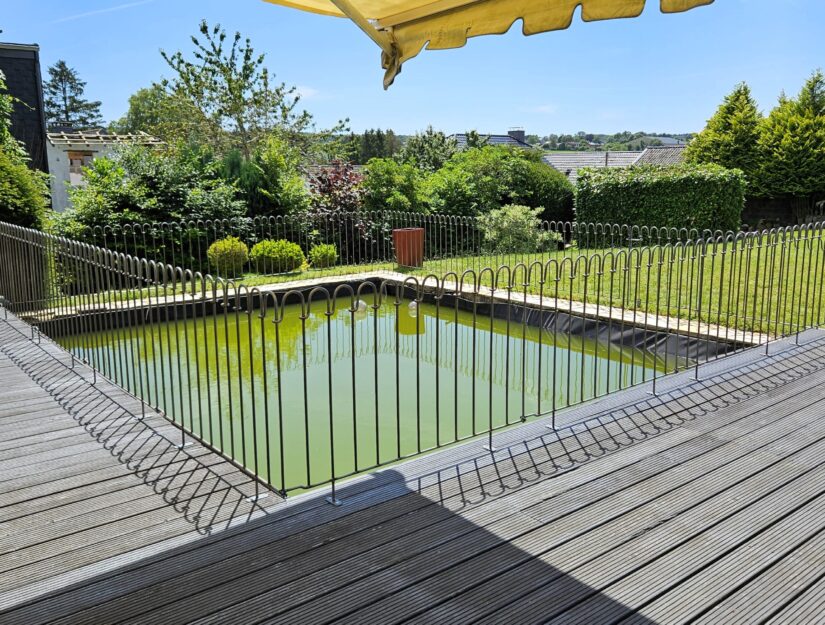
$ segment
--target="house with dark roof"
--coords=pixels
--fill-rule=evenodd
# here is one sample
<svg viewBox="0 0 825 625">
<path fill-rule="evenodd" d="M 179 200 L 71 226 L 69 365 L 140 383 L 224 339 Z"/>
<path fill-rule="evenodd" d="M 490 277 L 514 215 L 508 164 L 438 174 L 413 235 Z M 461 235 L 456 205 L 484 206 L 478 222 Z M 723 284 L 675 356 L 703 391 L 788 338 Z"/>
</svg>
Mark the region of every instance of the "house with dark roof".
<svg viewBox="0 0 825 625">
<path fill-rule="evenodd" d="M 679 145 L 653 146 L 645 149 L 641 154 L 634 164 L 637 165 L 645 164 L 658 165 L 675 165 L 684 163 L 686 143 Z"/>
<path fill-rule="evenodd" d="M 684 145 L 672 146 L 651 146 L 642 151 L 622 151 L 584 152 L 568 151 L 547 153 L 541 158 L 545 163 L 567 176 L 571 183 L 575 185 L 578 175 L 578 171 L 583 168 L 606 168 L 627 167 L 643 164 L 666 165 L 675 165 L 684 161 Z"/>
<path fill-rule="evenodd" d="M 583 168 L 601 168 L 626 167 L 634 164 L 642 153 L 637 151 L 606 151 L 602 152 L 582 151 L 566 151 L 562 152 L 551 152 L 543 156 L 544 162 L 567 176 L 571 183 L 575 184 L 578 176 L 578 171 Z"/>
<path fill-rule="evenodd" d="M 48 174 L 46 138 L 46 125 L 43 101 L 39 55 L 39 47 L 35 45 L 0 43 L 0 70 L 4 74 L 7 90 L 16 100 L 11 117 L 11 135 L 22 143 L 31 161 L 31 166 Z"/>
<path fill-rule="evenodd" d="M 526 141 L 526 135 L 524 129 L 510 129 L 507 134 L 479 134 L 479 137 L 488 145 L 503 146 L 528 149 L 534 148 Z M 456 142 L 459 149 L 467 149 L 467 134 L 463 133 L 450 135 Z"/>
<path fill-rule="evenodd" d="M 99 131 L 83 131 L 68 128 L 47 133 L 47 150 L 49 171 L 51 172 L 51 188 L 52 206 L 55 211 L 61 212 L 70 206 L 69 191 L 70 187 L 84 186 L 83 168 L 91 164 L 94 159 L 107 156 L 119 145 L 163 145 L 162 141 L 146 133 L 114 134 Z"/>
</svg>

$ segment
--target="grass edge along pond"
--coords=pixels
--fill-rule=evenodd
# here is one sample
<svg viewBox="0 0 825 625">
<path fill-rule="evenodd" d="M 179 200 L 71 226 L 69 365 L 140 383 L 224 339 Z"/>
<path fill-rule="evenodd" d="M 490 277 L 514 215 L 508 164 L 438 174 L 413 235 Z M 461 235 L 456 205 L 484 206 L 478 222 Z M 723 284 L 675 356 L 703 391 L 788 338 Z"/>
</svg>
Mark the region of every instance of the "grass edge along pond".
<svg viewBox="0 0 825 625">
<path fill-rule="evenodd" d="M 233 281 L 192 279 L 181 283 L 171 267 L 159 283 L 145 277 L 133 281 L 133 288 L 113 288 L 102 293 L 74 295 L 62 299 L 63 308 L 106 306 L 114 303 L 187 296 L 204 291 L 221 293 L 228 285 L 248 288 L 283 285 L 291 282 L 345 276 L 366 276 L 383 271 L 401 272 L 412 278 L 452 276 L 454 282 L 467 272 L 465 282 L 505 290 L 509 284 L 513 293 L 525 292 L 547 298 L 548 304 L 557 299 L 695 321 L 773 336 L 787 335 L 807 326 L 821 324 L 823 313 L 823 276 L 825 260 L 821 230 L 797 233 L 786 239 L 753 236 L 729 243 L 676 245 L 622 249 L 564 250 L 542 253 L 460 257 L 425 261 L 423 268 L 399 268 L 392 263 L 340 266 L 274 275 L 247 274 Z"/>
</svg>

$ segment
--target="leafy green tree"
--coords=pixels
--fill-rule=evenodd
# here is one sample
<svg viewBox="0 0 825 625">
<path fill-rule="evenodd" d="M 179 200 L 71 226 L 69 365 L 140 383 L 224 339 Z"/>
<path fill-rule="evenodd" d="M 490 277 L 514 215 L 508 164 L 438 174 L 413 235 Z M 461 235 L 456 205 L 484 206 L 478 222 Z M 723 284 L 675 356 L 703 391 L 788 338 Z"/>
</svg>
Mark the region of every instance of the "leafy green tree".
<svg viewBox="0 0 825 625">
<path fill-rule="evenodd" d="M 27 227 L 41 228 L 45 224 L 47 208 L 47 190 L 44 180 L 24 163 L 17 159 L 14 154 L 4 151 L 0 151 L 0 221 L 16 224 Z"/>
<path fill-rule="evenodd" d="M 156 84 L 139 90 L 129 98 L 129 107 L 126 114 L 111 125 L 111 131 L 118 133 L 133 133 L 144 132 L 157 137 L 171 144 L 180 143 L 188 145 L 205 145 L 209 142 L 211 126 L 201 111 L 188 99 L 174 93 L 169 93 L 161 86 Z"/>
<path fill-rule="evenodd" d="M 48 68 L 49 79 L 44 85 L 44 103 L 47 122 L 51 125 L 67 125 L 81 129 L 95 127 L 102 124 L 102 118 L 100 112 L 101 101 L 90 101 L 83 98 L 87 83 L 81 80 L 76 70 L 68 66 L 65 61 L 61 60 Z"/>
<path fill-rule="evenodd" d="M 424 212 L 426 208 L 424 193 L 424 182 L 422 172 L 410 164 L 401 163 L 389 158 L 371 160 L 366 164 L 362 186 L 364 194 L 363 205 L 365 209 L 373 211 L 381 211 Z"/>
<path fill-rule="evenodd" d="M 386 158 L 395 156 L 402 148 L 402 140 L 395 134 L 393 130 L 388 129 L 385 134 L 384 145 L 384 152 L 383 156 Z"/>
<path fill-rule="evenodd" d="M 761 168 L 759 174 L 759 191 L 770 197 L 796 197 L 796 218 L 804 217 L 803 213 L 812 208 L 814 203 L 825 196 L 825 78 L 822 71 L 816 71 L 806 82 L 797 98 L 793 99 L 781 96 L 779 102 L 764 122 L 759 143 L 761 154 Z"/>
<path fill-rule="evenodd" d="M 727 95 L 715 113 L 708 121 L 706 126 L 689 144 L 686 150 L 686 161 L 693 163 L 712 163 L 731 169 L 735 168 L 743 171 L 749 180 L 756 182 L 760 163 L 759 137 L 762 119 L 748 85 L 744 82 L 737 85 L 731 93 Z"/>
<path fill-rule="evenodd" d="M 346 139 L 349 152 L 348 157 L 354 164 L 365 164 L 373 158 L 386 158 L 394 156 L 401 148 L 401 142 L 397 135 L 391 130 L 384 131 L 380 129 L 369 129 L 360 135 L 352 133 Z"/>
<path fill-rule="evenodd" d="M 400 161 L 414 166 L 424 171 L 433 172 L 441 168 L 457 151 L 457 144 L 454 138 L 447 137 L 443 132 L 434 130 L 431 125 L 422 133 L 417 133 L 408 139 L 398 155 Z"/>
<path fill-rule="evenodd" d="M 364 132 L 361 138 L 361 143 L 360 156 L 361 162 L 367 162 L 373 158 L 383 158 L 385 155 L 385 134 L 381 129 L 373 130 L 371 129 Z"/>
<path fill-rule="evenodd" d="M 604 144 L 604 151 L 625 151 L 629 149 L 628 144 L 624 143 L 612 142 Z"/>
<path fill-rule="evenodd" d="M 202 20 L 198 36 L 191 37 L 194 49 L 190 57 L 179 51 L 172 54 L 161 51 L 162 56 L 174 73 L 173 79 L 160 83 L 168 94 L 187 101 L 201 113 L 208 128 L 202 139 L 215 154 L 222 155 L 234 149 L 239 150 L 246 159 L 250 159 L 260 144 L 273 132 L 280 133 L 291 143 L 308 152 L 310 143 L 321 143 L 325 149 L 330 147 L 330 137 L 344 128 L 344 121 L 330 131 L 314 132 L 312 117 L 309 112 L 298 109 L 300 97 L 296 87 L 273 83 L 269 70 L 264 65 L 266 55 L 256 53 L 250 41 L 237 32 L 230 38 L 220 25 L 210 26 Z"/>
<path fill-rule="evenodd" d="M 432 212 L 462 215 L 480 215 L 508 204 L 518 204 L 540 209 L 543 219 L 567 220 L 572 218 L 573 202 L 573 187 L 564 175 L 541 162 L 540 153 L 497 146 L 487 146 L 462 151 L 456 154 L 439 170 L 430 176 L 427 186 L 428 199 Z"/>
<path fill-rule="evenodd" d="M 165 90 L 157 84 L 147 88 L 140 89 L 129 98 L 129 107 L 126 114 L 118 120 L 112 123 L 110 127 L 113 132 L 120 133 L 153 132 L 159 123 L 162 109 L 168 96 Z"/>
<path fill-rule="evenodd" d="M 14 97 L 7 93 L 4 74 L 0 70 L 0 221 L 12 223 L 28 227 L 40 228 L 45 224 L 48 205 L 48 186 L 46 176 L 28 167 L 28 158 L 24 149 L 11 133 L 11 116 L 15 101 Z"/>
<path fill-rule="evenodd" d="M 489 137 L 480 135 L 477 130 L 470 130 L 465 133 L 466 141 L 466 148 L 478 148 L 483 147 L 489 143 Z"/>
<path fill-rule="evenodd" d="M 72 209 L 62 214 L 58 226 L 59 231 L 68 235 L 80 235 L 85 227 L 122 225 L 137 222 L 151 222 L 228 219 L 244 216 L 246 211 L 237 189 L 223 180 L 214 164 L 208 162 L 204 155 L 189 150 L 171 149 L 160 151 L 141 146 L 129 146 L 118 149 L 111 157 L 95 159 L 85 171 L 85 186 L 73 188 L 71 193 Z"/>
<path fill-rule="evenodd" d="M 260 215 L 278 215 L 293 214 L 307 208 L 309 201 L 309 195 L 300 172 L 300 155 L 281 138 L 275 134 L 268 138 L 251 159 L 247 160 L 237 151 L 231 152 L 224 157 L 221 164 L 222 175 L 225 179 L 239 188 L 247 205 L 247 214 L 251 216 Z"/>
</svg>

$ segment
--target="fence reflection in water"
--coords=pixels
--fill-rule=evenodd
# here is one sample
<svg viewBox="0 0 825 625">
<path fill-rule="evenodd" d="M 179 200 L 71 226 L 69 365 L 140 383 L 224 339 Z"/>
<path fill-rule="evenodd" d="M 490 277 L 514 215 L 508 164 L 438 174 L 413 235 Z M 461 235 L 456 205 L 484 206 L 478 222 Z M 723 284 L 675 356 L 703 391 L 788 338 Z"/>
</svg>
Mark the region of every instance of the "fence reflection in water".
<svg viewBox="0 0 825 625">
<path fill-rule="evenodd" d="M 504 426 L 652 378 L 653 357 L 645 352 L 574 336 L 549 330 L 472 311 L 470 300 L 446 302 L 442 296 L 432 302 L 366 292 L 353 301 L 348 293 L 331 302 L 320 291 L 311 302 L 289 296 L 283 310 L 249 309 L 245 302 L 219 306 L 215 314 L 166 323 L 151 324 L 130 335 L 129 330 L 59 338 L 59 342 L 82 358 L 91 361 L 199 437 L 208 439 L 220 450 L 237 458 L 273 484 L 313 484 L 331 472 L 328 445 L 335 441 L 337 471 L 355 473 Z M 284 456 L 284 467 L 272 466 L 271 447 Z"/>
</svg>

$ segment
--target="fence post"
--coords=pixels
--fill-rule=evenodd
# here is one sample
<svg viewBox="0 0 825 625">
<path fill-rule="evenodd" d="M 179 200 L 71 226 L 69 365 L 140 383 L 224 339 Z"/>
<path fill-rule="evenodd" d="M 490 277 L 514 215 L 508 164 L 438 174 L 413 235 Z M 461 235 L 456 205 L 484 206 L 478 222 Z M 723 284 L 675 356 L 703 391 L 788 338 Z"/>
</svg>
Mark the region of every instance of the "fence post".
<svg viewBox="0 0 825 625">
<path fill-rule="evenodd" d="M 697 336 L 701 338 L 701 322 L 702 300 L 702 289 L 704 273 L 704 269 L 707 247 L 707 242 L 703 240 L 699 256 L 699 273 L 697 285 L 697 290 L 698 294 L 697 301 Z M 697 352 L 696 359 L 694 379 L 698 381 L 700 380 L 699 374 L 700 358 Z"/>
</svg>

